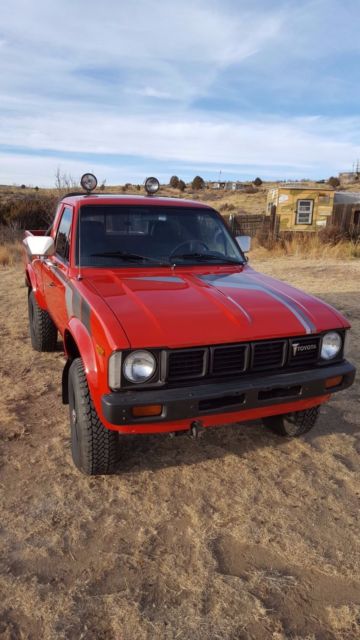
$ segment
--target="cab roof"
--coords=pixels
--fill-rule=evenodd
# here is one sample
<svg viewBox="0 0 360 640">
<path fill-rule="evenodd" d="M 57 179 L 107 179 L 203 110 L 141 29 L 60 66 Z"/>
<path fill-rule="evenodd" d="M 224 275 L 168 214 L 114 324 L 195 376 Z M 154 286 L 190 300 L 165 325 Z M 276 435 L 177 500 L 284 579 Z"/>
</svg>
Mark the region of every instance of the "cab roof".
<svg viewBox="0 0 360 640">
<path fill-rule="evenodd" d="M 209 205 L 196 201 L 177 198 L 150 196 L 119 194 L 97 194 L 93 193 L 89 194 L 83 193 L 72 193 L 63 197 L 61 201 L 74 205 L 81 203 L 89 205 L 112 204 L 142 205 L 155 206 L 153 205 L 173 207 L 192 207 L 210 209 Z"/>
</svg>

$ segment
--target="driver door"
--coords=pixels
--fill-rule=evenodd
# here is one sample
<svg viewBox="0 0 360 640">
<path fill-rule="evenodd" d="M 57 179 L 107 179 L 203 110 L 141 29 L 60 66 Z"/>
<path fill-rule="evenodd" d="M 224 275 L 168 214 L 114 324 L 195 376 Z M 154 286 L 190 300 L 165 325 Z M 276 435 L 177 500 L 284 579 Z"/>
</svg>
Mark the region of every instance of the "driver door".
<svg viewBox="0 0 360 640">
<path fill-rule="evenodd" d="M 68 319 L 67 314 L 65 296 L 65 289 L 68 277 L 71 235 L 73 212 L 72 207 L 65 205 L 63 209 L 55 239 L 55 254 L 45 261 L 43 272 L 44 293 L 48 310 L 53 320 L 60 331 L 62 335 Z"/>
</svg>

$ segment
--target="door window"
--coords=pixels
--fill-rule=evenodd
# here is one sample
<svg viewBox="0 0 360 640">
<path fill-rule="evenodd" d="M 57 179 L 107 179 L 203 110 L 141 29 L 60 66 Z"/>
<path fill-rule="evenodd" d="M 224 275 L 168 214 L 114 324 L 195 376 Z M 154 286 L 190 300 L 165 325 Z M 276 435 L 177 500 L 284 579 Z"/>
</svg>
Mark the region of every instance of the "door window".
<svg viewBox="0 0 360 640">
<path fill-rule="evenodd" d="M 56 238 L 55 247 L 55 251 L 58 256 L 63 260 L 67 262 L 69 261 L 69 248 L 70 244 L 69 241 L 71 228 L 72 216 L 72 209 L 68 207 L 65 207 L 62 215 Z"/>
</svg>

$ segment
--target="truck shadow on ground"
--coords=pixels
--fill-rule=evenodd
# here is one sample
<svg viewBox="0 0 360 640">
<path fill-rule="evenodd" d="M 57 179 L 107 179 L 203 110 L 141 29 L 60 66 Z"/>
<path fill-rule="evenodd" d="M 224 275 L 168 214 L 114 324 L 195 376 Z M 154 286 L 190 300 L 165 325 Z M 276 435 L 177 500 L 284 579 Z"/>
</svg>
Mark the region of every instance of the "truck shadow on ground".
<svg viewBox="0 0 360 640">
<path fill-rule="evenodd" d="M 360 425 L 346 419 L 342 411 L 330 404 L 326 409 L 326 414 L 321 415 L 318 423 L 312 431 L 298 439 L 284 438 L 279 436 L 263 425 L 261 421 L 233 424 L 205 429 L 197 439 L 193 439 L 187 434 L 171 438 L 167 435 L 158 435 L 120 436 L 120 455 L 116 473 L 122 474 L 148 470 L 155 471 L 165 468 L 194 465 L 214 459 L 222 458 L 228 455 L 235 455 L 240 458 L 245 458 L 253 451 L 266 448 L 275 449 L 283 449 L 292 444 L 296 447 L 296 442 L 302 441 L 315 448 L 321 448 L 323 440 L 335 434 L 348 435 L 355 437 L 355 449 L 360 454 Z"/>
</svg>

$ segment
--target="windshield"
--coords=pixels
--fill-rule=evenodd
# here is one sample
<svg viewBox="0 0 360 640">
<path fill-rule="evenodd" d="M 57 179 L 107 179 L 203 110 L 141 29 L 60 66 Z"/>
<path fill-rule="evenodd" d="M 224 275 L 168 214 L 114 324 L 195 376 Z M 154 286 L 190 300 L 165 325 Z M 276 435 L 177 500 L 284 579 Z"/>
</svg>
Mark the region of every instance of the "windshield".
<svg viewBox="0 0 360 640">
<path fill-rule="evenodd" d="M 80 261 L 82 266 L 110 267 L 146 265 L 209 264 L 244 264 L 244 259 L 238 246 L 231 236 L 221 218 L 216 212 L 210 209 L 158 206 L 106 205 L 84 205 L 80 209 L 77 238 L 77 265 L 80 245 Z"/>
</svg>

